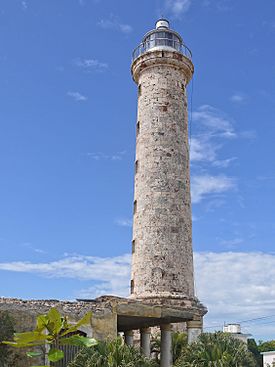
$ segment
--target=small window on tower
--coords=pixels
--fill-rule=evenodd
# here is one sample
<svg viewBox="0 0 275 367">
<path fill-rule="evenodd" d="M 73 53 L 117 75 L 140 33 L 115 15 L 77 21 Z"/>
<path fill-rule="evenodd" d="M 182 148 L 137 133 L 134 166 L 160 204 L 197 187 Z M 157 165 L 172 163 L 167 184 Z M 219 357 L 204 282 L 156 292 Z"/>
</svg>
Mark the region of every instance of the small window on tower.
<svg viewBox="0 0 275 367">
<path fill-rule="evenodd" d="M 139 84 L 138 87 L 138 96 L 141 96 L 141 84 Z"/>
<path fill-rule="evenodd" d="M 134 214 L 136 214 L 137 208 L 137 202 L 135 199 L 134 204 Z"/>
<path fill-rule="evenodd" d="M 131 288 L 131 294 L 135 293 L 134 292 L 134 281 L 132 278 L 130 286 Z"/>
<path fill-rule="evenodd" d="M 138 120 L 136 127 L 136 136 L 138 136 L 140 131 L 140 123 Z"/>
<path fill-rule="evenodd" d="M 135 162 L 135 174 L 137 174 L 138 173 L 139 163 L 137 159 Z"/>
<path fill-rule="evenodd" d="M 133 240 L 132 243 L 132 254 L 136 253 L 135 252 L 135 240 Z"/>
</svg>

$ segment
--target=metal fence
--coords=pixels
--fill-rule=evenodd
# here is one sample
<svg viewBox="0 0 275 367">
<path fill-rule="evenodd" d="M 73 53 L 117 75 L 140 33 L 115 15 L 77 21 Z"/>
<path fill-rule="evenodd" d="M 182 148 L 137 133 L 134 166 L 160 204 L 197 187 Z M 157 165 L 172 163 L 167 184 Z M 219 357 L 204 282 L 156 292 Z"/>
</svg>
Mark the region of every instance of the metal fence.
<svg viewBox="0 0 275 367">
<path fill-rule="evenodd" d="M 192 59 L 192 53 L 190 49 L 185 45 L 179 41 L 167 38 L 154 38 L 156 39 L 149 40 L 142 43 L 134 50 L 132 56 L 132 60 L 134 60 L 146 52 L 153 48 L 159 47 L 163 46 L 172 48 L 181 53 L 185 56 L 190 59 Z"/>
<path fill-rule="evenodd" d="M 53 365 L 51 362 L 50 366 L 59 367 L 67 367 L 70 361 L 71 362 L 73 360 L 76 355 L 81 349 L 81 347 L 72 346 L 68 345 L 60 345 L 57 343 L 54 347 L 63 351 L 64 353 L 64 358 L 58 362 L 55 362 Z M 80 331 L 76 331 L 78 332 L 66 334 L 68 335 L 65 336 L 68 337 L 78 334 L 76 335 L 87 336 L 85 335 L 87 334 Z"/>
</svg>

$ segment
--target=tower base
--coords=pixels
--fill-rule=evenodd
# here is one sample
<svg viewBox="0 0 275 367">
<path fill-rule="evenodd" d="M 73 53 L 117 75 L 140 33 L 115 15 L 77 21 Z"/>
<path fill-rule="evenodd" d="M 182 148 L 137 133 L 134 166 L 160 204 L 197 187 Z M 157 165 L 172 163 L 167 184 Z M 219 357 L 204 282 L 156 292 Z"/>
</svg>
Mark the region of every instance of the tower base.
<svg viewBox="0 0 275 367">
<path fill-rule="evenodd" d="M 200 302 L 198 298 L 195 297 L 191 298 L 185 295 L 176 294 L 172 294 L 167 292 L 162 292 L 164 293 L 160 293 L 142 294 L 137 296 L 133 293 L 129 298 L 129 299 L 137 301 L 150 305 L 167 307 L 175 309 L 184 310 L 184 309 L 193 311 L 196 316 L 203 317 L 207 312 L 207 308 Z"/>
</svg>

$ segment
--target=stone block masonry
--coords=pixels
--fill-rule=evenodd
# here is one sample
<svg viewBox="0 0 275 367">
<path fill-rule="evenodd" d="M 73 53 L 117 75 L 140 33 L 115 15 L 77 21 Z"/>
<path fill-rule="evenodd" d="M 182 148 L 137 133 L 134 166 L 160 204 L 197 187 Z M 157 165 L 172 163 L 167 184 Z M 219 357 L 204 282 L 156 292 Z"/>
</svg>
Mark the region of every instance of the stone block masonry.
<svg viewBox="0 0 275 367">
<path fill-rule="evenodd" d="M 189 59 L 177 52 L 155 50 L 151 50 L 135 60 L 132 66 L 133 77 L 138 86 L 138 104 L 135 175 L 135 183 L 133 241 L 134 245 L 132 263 L 132 297 L 139 299 L 150 299 L 154 302 L 171 303 L 184 305 L 194 300 L 192 234 L 188 129 L 187 102 L 186 87 L 193 74 L 193 64 Z"/>
</svg>

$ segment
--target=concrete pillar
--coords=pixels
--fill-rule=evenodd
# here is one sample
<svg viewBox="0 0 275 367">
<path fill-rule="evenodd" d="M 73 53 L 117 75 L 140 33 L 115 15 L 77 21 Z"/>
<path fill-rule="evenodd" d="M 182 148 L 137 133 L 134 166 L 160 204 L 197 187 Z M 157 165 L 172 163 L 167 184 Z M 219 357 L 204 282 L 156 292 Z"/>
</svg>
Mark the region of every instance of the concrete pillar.
<svg viewBox="0 0 275 367">
<path fill-rule="evenodd" d="M 149 358 L 151 353 L 150 342 L 151 331 L 150 328 L 142 328 L 140 331 L 140 341 L 141 351 L 143 355 Z"/>
<path fill-rule="evenodd" d="M 196 320 L 194 319 L 190 321 L 187 321 L 187 328 L 188 340 L 188 344 L 190 344 L 198 339 L 199 336 L 202 332 L 203 327 L 203 323 L 202 318 L 197 318 Z"/>
<path fill-rule="evenodd" d="M 160 359 L 160 366 L 163 367 L 168 367 L 172 366 L 172 333 L 171 324 L 167 324 L 165 325 L 161 325 L 161 340 Z"/>
<path fill-rule="evenodd" d="M 124 334 L 125 344 L 129 346 L 133 346 L 133 338 L 134 334 L 132 330 L 124 332 Z"/>
</svg>

